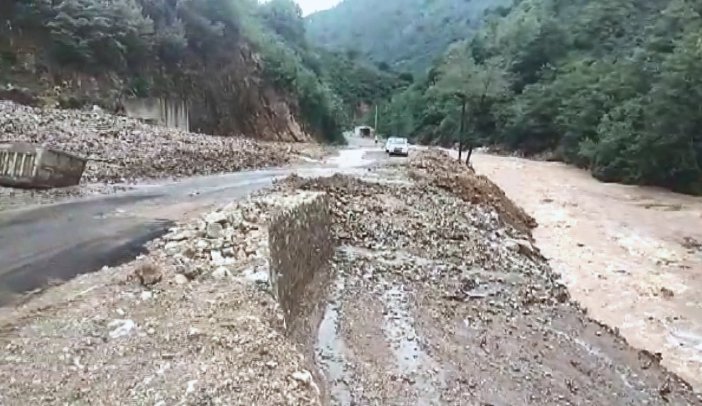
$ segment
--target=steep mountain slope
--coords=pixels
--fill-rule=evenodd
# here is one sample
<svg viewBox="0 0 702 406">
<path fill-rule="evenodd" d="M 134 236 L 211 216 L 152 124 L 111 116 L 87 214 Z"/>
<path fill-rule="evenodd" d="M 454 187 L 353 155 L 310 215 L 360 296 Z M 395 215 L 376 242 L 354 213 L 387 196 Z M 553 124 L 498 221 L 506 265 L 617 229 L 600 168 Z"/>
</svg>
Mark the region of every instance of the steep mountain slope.
<svg viewBox="0 0 702 406">
<path fill-rule="evenodd" d="M 30 104 L 75 108 L 97 104 L 111 110 L 118 108 L 121 100 L 130 97 L 164 97 L 189 100 L 190 122 L 193 130 L 220 135 L 243 135 L 263 139 L 304 140 L 314 136 L 318 139 L 332 140 L 340 138 L 339 104 L 336 97 L 304 61 L 315 51 L 308 49 L 304 40 L 304 25 L 299 8 L 290 0 L 275 0 L 262 6 L 255 0 L 115 0 L 69 0 L 39 1 L 17 0 L 0 4 L 0 81 L 6 88 L 0 90 L 0 97 Z"/>
<path fill-rule="evenodd" d="M 421 72 L 432 64 L 436 57 L 442 54 L 450 43 L 465 38 L 481 25 L 485 11 L 491 8 L 510 5 L 511 0 L 344 0 L 334 8 L 310 15 L 307 19 L 308 36 L 311 42 L 333 50 L 347 50 L 353 53 L 357 52 L 377 63 L 384 62 L 401 71 Z"/>
<path fill-rule="evenodd" d="M 406 73 L 398 73 L 387 70 L 383 71 L 370 64 L 351 59 L 347 55 L 337 52 L 330 52 L 321 50 L 319 54 L 320 71 L 323 79 L 344 104 L 344 110 L 347 114 L 345 122 L 356 123 L 361 123 L 364 117 L 371 109 L 372 105 L 387 100 L 396 92 L 407 87 L 413 80 L 413 76 Z"/>
</svg>

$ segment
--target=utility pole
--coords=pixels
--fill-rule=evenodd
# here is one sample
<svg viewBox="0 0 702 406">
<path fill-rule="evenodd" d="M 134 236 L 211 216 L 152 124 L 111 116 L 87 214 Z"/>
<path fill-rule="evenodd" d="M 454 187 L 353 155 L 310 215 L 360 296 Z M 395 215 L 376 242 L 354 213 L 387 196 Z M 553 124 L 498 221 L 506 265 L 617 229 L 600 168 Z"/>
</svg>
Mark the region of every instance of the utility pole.
<svg viewBox="0 0 702 406">
<path fill-rule="evenodd" d="M 375 108 L 375 114 L 374 129 L 377 135 L 378 133 L 378 106 L 376 103 Z"/>
<path fill-rule="evenodd" d="M 462 158 L 462 152 L 464 133 L 464 124 L 466 104 L 466 98 L 464 95 L 460 95 L 462 103 L 460 122 L 459 139 L 458 161 L 461 162 Z"/>
</svg>

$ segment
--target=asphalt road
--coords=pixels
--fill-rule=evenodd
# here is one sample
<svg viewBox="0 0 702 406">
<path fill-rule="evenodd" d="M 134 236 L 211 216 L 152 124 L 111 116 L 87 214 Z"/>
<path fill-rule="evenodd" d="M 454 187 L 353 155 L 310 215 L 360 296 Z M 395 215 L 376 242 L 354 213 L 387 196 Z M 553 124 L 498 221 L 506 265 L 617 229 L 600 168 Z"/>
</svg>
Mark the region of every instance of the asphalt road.
<svg viewBox="0 0 702 406">
<path fill-rule="evenodd" d="M 77 275 L 97 270 L 104 266 L 114 266 L 132 259 L 142 253 L 146 242 L 163 234 L 178 220 L 211 207 L 244 197 L 254 191 L 271 185 L 274 180 L 294 174 L 302 176 L 329 176 L 335 173 L 352 173 L 360 171 L 383 154 L 372 147 L 359 147 L 357 143 L 353 149 L 342 150 L 338 156 L 321 163 L 311 163 L 305 166 L 240 172 L 230 174 L 190 178 L 173 183 L 139 186 L 130 192 L 0 213 L 0 305 L 9 304 L 18 294 L 45 286 L 49 283 L 69 279 Z"/>
</svg>

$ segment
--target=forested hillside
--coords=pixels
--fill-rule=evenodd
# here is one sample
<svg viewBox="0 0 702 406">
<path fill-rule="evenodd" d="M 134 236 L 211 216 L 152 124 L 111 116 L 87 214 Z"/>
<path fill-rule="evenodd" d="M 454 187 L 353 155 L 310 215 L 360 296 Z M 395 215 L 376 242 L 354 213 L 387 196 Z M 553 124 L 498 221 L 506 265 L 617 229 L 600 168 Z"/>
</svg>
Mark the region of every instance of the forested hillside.
<svg viewBox="0 0 702 406">
<path fill-rule="evenodd" d="M 0 80 L 3 85 L 0 96 L 31 104 L 77 107 L 95 104 L 111 109 L 124 97 L 163 96 L 185 98 L 190 102 L 191 126 L 198 131 L 226 135 L 243 135 L 272 139 L 286 136 L 297 119 L 305 132 L 316 135 L 318 139 L 339 140 L 343 127 L 350 124 L 352 106 L 362 101 L 370 102 L 379 96 L 375 86 L 372 91 L 342 93 L 343 99 L 332 88 L 346 87 L 337 79 L 339 68 L 325 69 L 326 61 L 346 57 L 321 54 L 307 43 L 304 24 L 299 7 L 291 0 L 274 0 L 260 5 L 256 0 L 57 0 L 15 0 L 0 3 Z M 397 78 L 369 68 L 344 66 L 346 70 L 363 71 L 363 80 L 375 81 L 378 76 L 389 87 Z"/>
<path fill-rule="evenodd" d="M 344 0 L 334 8 L 313 14 L 307 18 L 308 35 L 312 42 L 331 50 L 345 51 L 358 55 L 382 66 L 386 64 L 398 71 L 421 73 L 439 57 L 450 43 L 466 38 L 480 26 L 485 11 L 489 8 L 509 4 L 510 0 Z"/>
<path fill-rule="evenodd" d="M 597 178 L 608 181 L 658 185 L 685 192 L 702 193 L 702 22 L 702 3 L 689 0 L 595 0 L 591 1 L 549 0 L 518 0 L 505 16 L 494 13 L 481 31 L 452 47 L 427 75 L 405 91 L 395 95 L 383 109 L 384 123 L 388 131 L 409 134 L 423 142 L 453 143 L 458 140 L 461 103 L 467 101 L 465 139 L 474 144 L 496 144 L 531 154 L 549 152 L 556 158 L 590 169 Z"/>
<path fill-rule="evenodd" d="M 395 93 L 406 88 L 413 82 L 414 78 L 411 74 L 394 72 L 388 68 L 381 70 L 367 62 L 356 59 L 343 52 L 334 52 L 318 50 L 319 57 L 318 62 L 323 79 L 343 102 L 345 111 L 348 116 L 344 121 L 353 124 L 361 124 L 365 114 L 371 110 L 372 105 L 386 101 Z"/>
</svg>

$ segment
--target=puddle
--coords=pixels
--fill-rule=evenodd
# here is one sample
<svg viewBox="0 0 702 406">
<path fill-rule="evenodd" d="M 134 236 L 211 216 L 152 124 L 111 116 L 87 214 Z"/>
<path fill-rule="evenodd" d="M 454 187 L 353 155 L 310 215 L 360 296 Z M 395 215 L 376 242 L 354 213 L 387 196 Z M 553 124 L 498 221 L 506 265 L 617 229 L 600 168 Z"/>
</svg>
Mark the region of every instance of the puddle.
<svg viewBox="0 0 702 406">
<path fill-rule="evenodd" d="M 352 405 L 352 400 L 351 392 L 347 382 L 350 382 L 347 375 L 345 355 L 347 352 L 343 339 L 339 333 L 339 297 L 344 288 L 344 283 L 343 279 L 339 278 L 336 283 L 318 330 L 317 343 L 315 348 L 317 365 L 319 365 L 325 374 L 328 384 L 329 393 L 334 404 L 345 405 Z"/>
<path fill-rule="evenodd" d="M 689 331 L 674 329 L 667 335 L 667 343 L 669 347 L 676 347 L 688 354 L 689 360 L 698 363 L 702 363 L 702 336 Z M 702 368 L 698 368 L 700 372 L 702 372 Z"/>
<path fill-rule="evenodd" d="M 423 404 L 438 404 L 440 400 L 440 391 L 432 380 L 432 371 L 437 371 L 434 361 L 420 347 L 420 340 L 414 327 L 414 320 L 409 310 L 409 298 L 403 286 L 389 288 L 381 296 L 387 312 L 384 317 L 383 330 L 393 352 L 399 372 L 417 389 L 418 400 Z M 436 377 L 442 382 L 444 378 L 440 375 Z"/>
<path fill-rule="evenodd" d="M 328 163 L 339 168 L 354 168 L 363 166 L 372 163 L 374 160 L 365 158 L 365 153 L 378 150 L 376 149 L 361 148 L 363 149 L 348 149 L 340 150 L 338 156 L 333 157 L 328 160 Z"/>
</svg>

